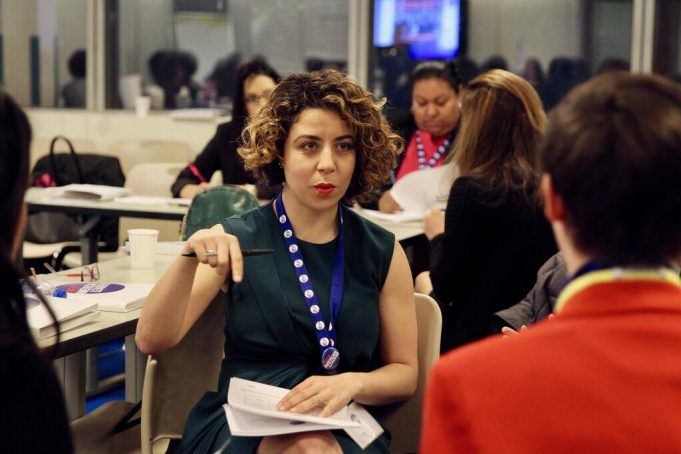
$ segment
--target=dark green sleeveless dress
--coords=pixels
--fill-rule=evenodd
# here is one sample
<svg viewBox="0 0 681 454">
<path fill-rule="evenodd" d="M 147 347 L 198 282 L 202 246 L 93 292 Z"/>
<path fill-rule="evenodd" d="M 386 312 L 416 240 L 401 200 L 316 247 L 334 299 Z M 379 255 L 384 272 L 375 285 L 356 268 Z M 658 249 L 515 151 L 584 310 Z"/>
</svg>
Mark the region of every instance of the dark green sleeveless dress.
<svg viewBox="0 0 681 454">
<path fill-rule="evenodd" d="M 243 215 L 223 221 L 224 230 L 237 236 L 243 249 L 260 248 L 274 248 L 273 255 L 244 257 L 245 276 L 242 282 L 233 286 L 225 297 L 225 358 L 222 363 L 218 391 L 206 393 L 189 414 L 182 440 L 183 452 L 211 453 L 227 443 L 226 453 L 246 453 L 255 451 L 261 439 L 257 437 L 231 437 L 222 405 L 226 402 L 229 378 L 238 377 L 290 389 L 310 376 L 324 374 L 313 326 L 271 204 L 267 204 Z M 342 304 L 335 326 L 338 347 L 341 354 L 339 372 L 368 372 L 380 367 L 379 343 L 379 294 L 388 273 L 395 241 L 393 234 L 361 217 L 350 209 L 346 209 L 344 219 L 344 291 Z M 324 244 L 299 242 L 325 320 L 329 319 L 329 294 L 332 267 L 337 240 Z M 344 452 L 388 452 L 389 436 L 386 432 L 364 451 L 342 431 L 333 431 Z M 372 412 L 378 409 L 367 407 Z"/>
</svg>

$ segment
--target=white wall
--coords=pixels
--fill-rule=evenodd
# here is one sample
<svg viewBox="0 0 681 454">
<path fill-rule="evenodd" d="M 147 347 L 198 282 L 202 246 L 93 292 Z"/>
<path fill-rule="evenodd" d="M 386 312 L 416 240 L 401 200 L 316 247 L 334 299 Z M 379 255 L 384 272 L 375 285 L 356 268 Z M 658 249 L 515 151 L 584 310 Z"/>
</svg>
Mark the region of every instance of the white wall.
<svg viewBox="0 0 681 454">
<path fill-rule="evenodd" d="M 147 61 L 155 50 L 175 48 L 175 41 L 172 12 L 173 2 L 168 0 L 119 0 L 119 74 L 121 76 L 140 73 L 149 81 Z"/>
<path fill-rule="evenodd" d="M 67 83 L 71 78 L 68 68 L 68 59 L 75 50 L 80 49 L 86 49 L 86 21 L 87 21 L 85 0 L 56 0 L 56 26 L 59 64 L 58 67 L 58 82 L 60 87 Z"/>
<path fill-rule="evenodd" d="M 28 105 L 30 101 L 30 52 L 29 35 L 35 31 L 36 4 L 32 1 L 18 0 L 2 0 L 2 13 L 0 27 L 2 31 L 4 42 L 4 69 L 5 87 L 16 100 L 22 105 Z"/>
<path fill-rule="evenodd" d="M 538 58 L 545 69 L 551 59 L 558 56 L 573 57 L 581 56 L 581 41 L 582 33 L 581 22 L 582 0 L 470 0 L 469 5 L 469 16 L 468 55 L 480 63 L 490 56 L 497 54 L 505 56 L 511 70 L 521 70 L 527 58 Z"/>
<path fill-rule="evenodd" d="M 127 111 L 88 112 L 84 110 L 66 109 L 27 109 L 27 113 L 33 129 L 33 136 L 37 139 L 49 139 L 59 134 L 76 139 L 88 139 L 95 144 L 96 150 L 81 150 L 90 151 L 105 152 L 112 143 L 119 140 L 142 139 L 177 140 L 186 142 L 191 146 L 195 154 L 199 153 L 215 133 L 217 124 L 226 119 L 198 121 L 174 120 L 164 113 L 153 113 L 147 117 L 140 118 Z M 33 151 L 32 162 L 48 150 L 34 150 Z"/>
</svg>

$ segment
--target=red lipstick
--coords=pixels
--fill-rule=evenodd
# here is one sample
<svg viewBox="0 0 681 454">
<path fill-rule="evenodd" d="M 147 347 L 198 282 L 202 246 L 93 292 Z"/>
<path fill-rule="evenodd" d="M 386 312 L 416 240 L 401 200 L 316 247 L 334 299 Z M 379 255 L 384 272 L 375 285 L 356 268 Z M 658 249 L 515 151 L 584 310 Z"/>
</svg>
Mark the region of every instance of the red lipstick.
<svg viewBox="0 0 681 454">
<path fill-rule="evenodd" d="M 322 196 L 330 196 L 335 188 L 335 185 L 328 183 L 319 183 L 314 186 L 318 194 Z"/>
</svg>

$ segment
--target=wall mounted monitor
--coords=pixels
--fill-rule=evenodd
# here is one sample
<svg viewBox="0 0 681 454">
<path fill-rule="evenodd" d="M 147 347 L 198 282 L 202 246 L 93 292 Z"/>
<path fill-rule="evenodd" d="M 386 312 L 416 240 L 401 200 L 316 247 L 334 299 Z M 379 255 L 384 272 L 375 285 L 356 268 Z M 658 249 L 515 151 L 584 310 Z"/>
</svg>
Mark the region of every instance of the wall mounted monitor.
<svg viewBox="0 0 681 454">
<path fill-rule="evenodd" d="M 414 60 L 437 59 L 449 59 L 458 55 L 461 51 L 465 10 L 464 0 L 374 0 L 373 43 L 375 47 L 391 47 L 397 45 L 404 45 L 408 47 L 410 57 Z"/>
</svg>

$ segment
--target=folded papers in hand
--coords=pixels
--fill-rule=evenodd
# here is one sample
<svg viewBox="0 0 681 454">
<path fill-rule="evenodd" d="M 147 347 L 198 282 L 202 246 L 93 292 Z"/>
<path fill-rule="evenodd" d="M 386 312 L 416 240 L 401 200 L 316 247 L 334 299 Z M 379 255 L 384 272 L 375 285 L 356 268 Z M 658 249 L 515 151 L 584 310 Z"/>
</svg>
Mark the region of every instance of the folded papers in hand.
<svg viewBox="0 0 681 454">
<path fill-rule="evenodd" d="M 376 439 L 384 431 L 381 427 L 366 409 L 354 402 L 329 417 L 320 417 L 313 413 L 301 414 L 277 410 L 277 403 L 290 391 L 287 389 L 263 384 L 256 382 L 233 377 L 230 381 L 227 402 L 224 407 L 230 431 L 235 436 L 269 436 L 310 431 L 343 429 L 363 449 Z"/>
</svg>

